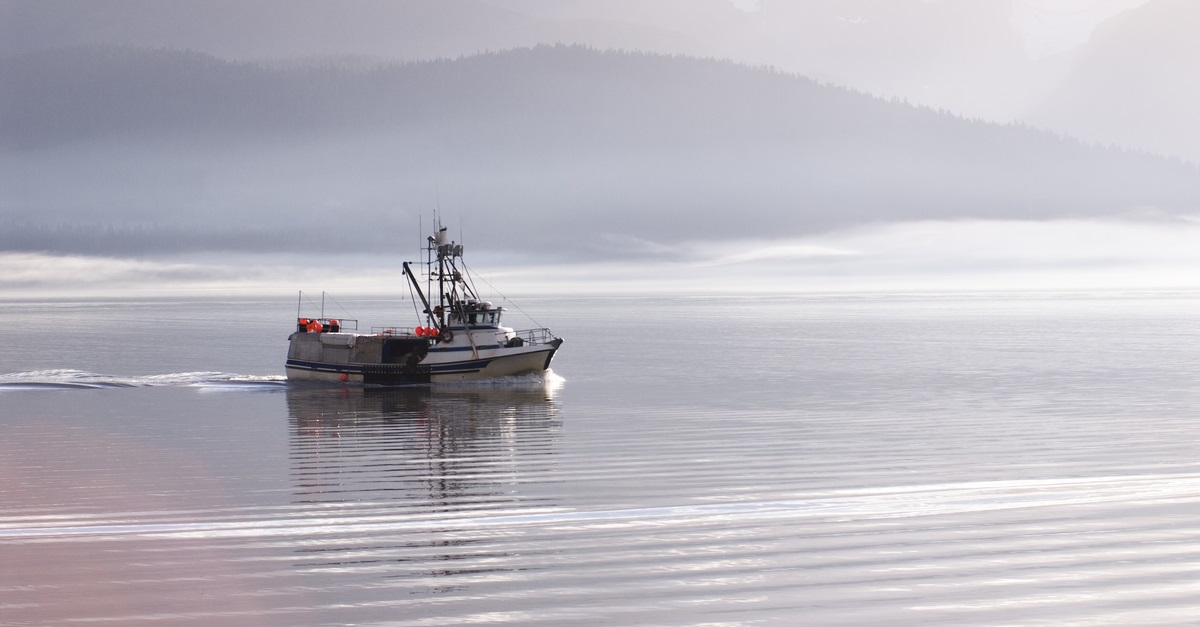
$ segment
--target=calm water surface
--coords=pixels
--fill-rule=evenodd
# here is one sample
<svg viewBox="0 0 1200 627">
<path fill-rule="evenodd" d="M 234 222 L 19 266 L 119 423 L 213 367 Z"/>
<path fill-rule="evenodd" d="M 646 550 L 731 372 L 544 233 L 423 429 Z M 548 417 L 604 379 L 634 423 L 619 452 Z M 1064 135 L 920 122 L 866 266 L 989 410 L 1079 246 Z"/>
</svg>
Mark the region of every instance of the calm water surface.
<svg viewBox="0 0 1200 627">
<path fill-rule="evenodd" d="M 280 375 L 295 303 L 237 299 L 1 303 L 0 346 L 0 624 L 393 625 L 502 624 L 532 625 L 1193 624 L 1200 612 L 1200 301 L 1196 294 L 804 297 L 521 300 L 520 306 L 567 340 L 549 375 L 470 385 L 375 389 L 288 386 Z M 411 303 L 340 298 L 365 325 L 408 323 Z"/>
</svg>

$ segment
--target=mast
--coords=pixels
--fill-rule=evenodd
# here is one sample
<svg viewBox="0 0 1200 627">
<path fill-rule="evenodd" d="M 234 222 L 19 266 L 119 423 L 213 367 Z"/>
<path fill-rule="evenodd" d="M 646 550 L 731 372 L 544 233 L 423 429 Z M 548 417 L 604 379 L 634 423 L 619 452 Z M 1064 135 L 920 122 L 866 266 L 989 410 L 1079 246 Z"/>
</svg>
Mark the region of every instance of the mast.
<svg viewBox="0 0 1200 627">
<path fill-rule="evenodd" d="M 427 285 L 427 293 L 432 295 L 433 268 L 432 263 L 433 237 L 427 235 L 425 251 L 426 252 L 425 269 L 425 273 Z M 427 322 L 432 320 L 433 313 L 427 310 Z M 441 324 L 439 320 L 439 328 Z"/>
<path fill-rule="evenodd" d="M 466 311 L 469 306 L 473 308 L 478 297 L 464 277 L 455 260 L 462 258 L 463 246 L 452 241 L 447 242 L 446 227 L 441 227 L 431 242 L 437 247 L 439 297 L 444 317 L 448 311 L 452 311 L 462 325 L 467 339 L 471 346 L 473 359 L 479 359 L 478 348 L 475 343 Z M 447 293 L 447 283 L 449 283 L 449 288 Z"/>
<path fill-rule="evenodd" d="M 443 309 L 443 313 L 446 309 L 447 301 L 446 285 L 445 287 L 447 272 L 445 254 L 447 247 L 447 228 L 441 225 L 439 220 L 439 227 L 433 239 L 432 244 L 436 250 L 438 269 L 439 304 Z M 451 285 L 450 301 L 450 305 L 453 306 L 453 285 Z"/>
<path fill-rule="evenodd" d="M 427 316 L 439 329 L 444 329 L 447 324 L 446 316 L 450 313 L 456 313 L 465 321 L 465 309 L 470 299 L 479 299 L 474 291 L 464 278 L 456 260 L 462 257 L 463 246 L 449 240 L 447 233 L 448 229 L 438 222 L 435 234 L 427 238 L 426 257 L 426 267 L 427 287 L 422 291 L 408 263 L 404 264 L 405 272 L 421 298 Z M 437 307 L 432 306 L 431 302 L 434 298 L 433 285 L 435 279 L 437 286 Z"/>
</svg>

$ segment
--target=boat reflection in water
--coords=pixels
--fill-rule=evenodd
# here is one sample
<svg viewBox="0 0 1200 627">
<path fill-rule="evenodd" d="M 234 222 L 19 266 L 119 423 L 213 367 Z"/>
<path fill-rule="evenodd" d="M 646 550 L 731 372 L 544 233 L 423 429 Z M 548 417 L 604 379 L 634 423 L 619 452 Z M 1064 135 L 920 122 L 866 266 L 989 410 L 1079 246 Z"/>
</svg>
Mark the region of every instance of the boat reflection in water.
<svg viewBox="0 0 1200 627">
<path fill-rule="evenodd" d="M 354 503 L 358 514 L 369 504 L 384 506 L 395 500 L 402 500 L 409 515 L 425 507 L 449 514 L 459 507 L 477 511 L 482 508 L 524 506 L 540 500 L 521 487 L 538 481 L 525 470 L 538 469 L 534 474 L 544 472 L 548 457 L 553 457 L 560 429 L 554 395 L 562 380 L 551 373 L 502 380 L 449 386 L 361 387 L 288 387 L 287 404 L 293 433 L 290 444 L 294 487 L 300 503 Z"/>
<path fill-rule="evenodd" d="M 346 605 L 347 601 L 377 587 L 382 597 L 369 596 L 362 618 L 378 618 L 370 608 L 374 602 L 417 604 L 407 610 L 415 615 L 440 613 L 437 604 L 426 607 L 419 599 L 445 598 L 467 593 L 486 580 L 519 581 L 529 566 L 522 547 L 524 531 L 497 532 L 508 520 L 560 511 L 554 487 L 557 447 L 561 428 L 553 395 L 559 384 L 539 376 L 492 384 L 391 387 L 290 387 L 286 395 L 291 428 L 290 448 L 295 512 L 318 525 L 321 533 L 293 546 L 293 567 L 322 581 L 312 602 Z"/>
</svg>

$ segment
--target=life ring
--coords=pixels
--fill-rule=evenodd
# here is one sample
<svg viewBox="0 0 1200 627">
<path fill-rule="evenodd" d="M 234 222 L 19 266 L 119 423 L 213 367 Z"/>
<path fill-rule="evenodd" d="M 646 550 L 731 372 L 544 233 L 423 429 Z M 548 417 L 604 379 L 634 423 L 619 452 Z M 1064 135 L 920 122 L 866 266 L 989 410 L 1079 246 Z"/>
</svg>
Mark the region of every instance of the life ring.
<svg viewBox="0 0 1200 627">
<path fill-rule="evenodd" d="M 448 329 L 443 329 L 437 337 L 443 342 L 448 342 L 452 341 L 453 337 L 453 333 Z"/>
</svg>

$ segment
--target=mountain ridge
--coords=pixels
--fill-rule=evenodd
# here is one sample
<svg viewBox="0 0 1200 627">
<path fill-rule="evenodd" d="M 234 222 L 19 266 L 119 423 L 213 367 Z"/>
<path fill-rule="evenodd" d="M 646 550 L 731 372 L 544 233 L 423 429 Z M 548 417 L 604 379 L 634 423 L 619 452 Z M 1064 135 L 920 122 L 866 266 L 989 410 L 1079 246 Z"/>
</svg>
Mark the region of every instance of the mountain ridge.
<svg viewBox="0 0 1200 627">
<path fill-rule="evenodd" d="M 773 70 L 710 59 L 598 50 L 577 46 L 543 46 L 443 60 L 354 69 L 324 66 L 275 69 L 183 51 L 124 48 L 80 48 L 0 61 L 0 81 L 19 87 L 0 96 L 0 176 L 6 177 L 0 210 L 14 228 L 36 215 L 40 224 L 79 221 L 192 228 L 201 217 L 261 230 L 277 223 L 317 231 L 335 215 L 387 225 L 433 207 L 439 179 L 467 219 L 494 240 L 530 246 L 543 239 L 510 218 L 518 213 L 553 237 L 545 246 L 565 255 L 583 248 L 608 250 L 600 238 L 667 234 L 676 241 L 769 233 L 782 237 L 880 220 L 1099 216 L 1153 207 L 1166 211 L 1193 211 L 1200 203 L 1197 169 L 1174 160 L 1109 148 L 1098 148 L 1022 126 L 992 124 L 871 96 Z M 362 235 L 362 246 L 381 250 L 391 240 L 377 231 Z"/>
<path fill-rule="evenodd" d="M 1192 87 L 1190 79 L 1200 61 L 1200 46 L 1194 34 L 1200 25 L 1200 5 L 1186 0 L 1152 0 L 1111 19 L 1096 30 L 1090 44 L 1058 87 L 1049 94 L 1029 119 L 1039 125 L 1056 128 L 1088 140 L 1135 146 L 1161 154 L 1179 155 L 1200 164 L 1200 128 L 1195 121 L 1195 112 L 1200 106 L 1200 94 Z"/>
</svg>

